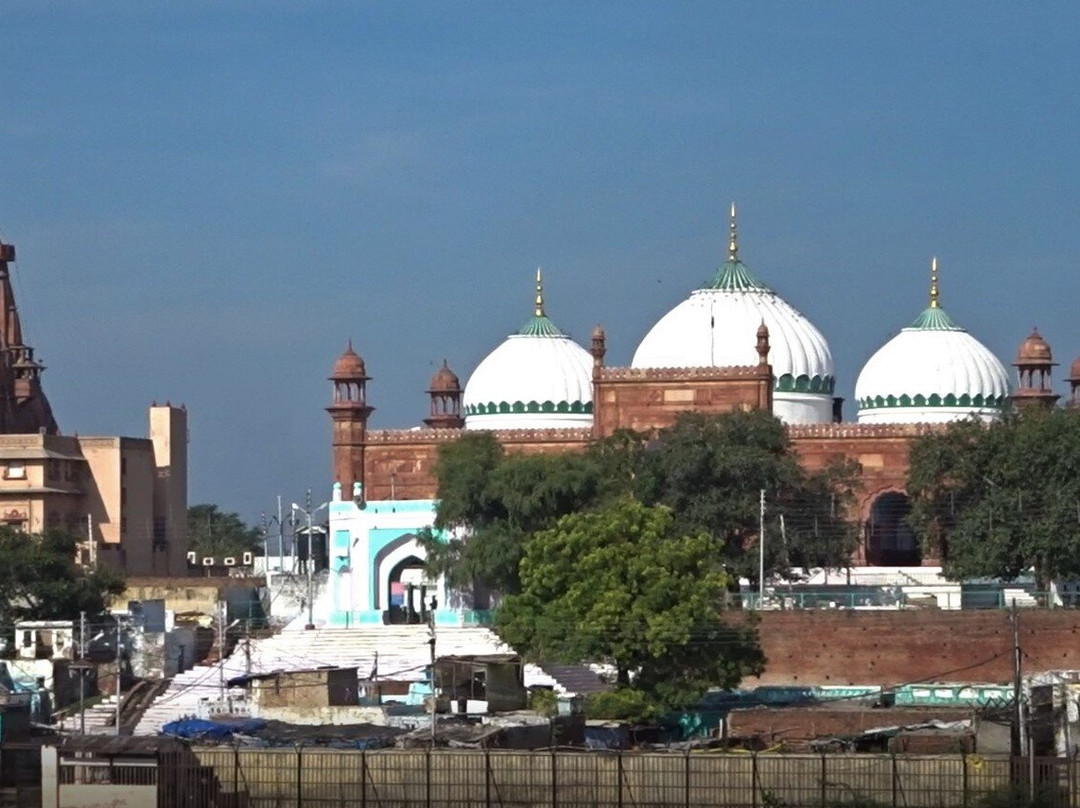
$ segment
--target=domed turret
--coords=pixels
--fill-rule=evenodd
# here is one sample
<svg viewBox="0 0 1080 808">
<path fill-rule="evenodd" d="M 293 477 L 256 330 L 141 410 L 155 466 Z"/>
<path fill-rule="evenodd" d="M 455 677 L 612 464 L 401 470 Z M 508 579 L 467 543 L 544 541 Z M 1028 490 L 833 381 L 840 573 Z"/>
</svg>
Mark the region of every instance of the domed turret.
<svg viewBox="0 0 1080 808">
<path fill-rule="evenodd" d="M 467 382 L 463 398 L 466 429 L 521 429 L 587 427 L 592 425 L 592 355 L 562 333 L 545 314 L 541 272 L 537 270 L 535 314 L 518 333 L 511 335 L 481 362 Z"/>
<path fill-rule="evenodd" d="M 460 428 L 465 424 L 461 414 L 461 403 L 462 393 L 459 379 L 448 366 L 447 362 L 444 358 L 443 364 L 432 377 L 428 391 L 431 400 L 430 416 L 423 421 L 426 425 L 433 428 Z"/>
<path fill-rule="evenodd" d="M 941 423 L 974 416 L 986 420 L 999 417 L 1009 394 L 1008 376 L 1003 365 L 988 349 L 952 320 L 939 304 L 937 262 L 936 257 L 931 264 L 930 304 L 915 321 L 878 350 L 864 366 L 856 383 L 855 395 L 860 423 Z"/>
<path fill-rule="evenodd" d="M 429 393 L 437 393 L 460 392 L 461 388 L 459 380 L 456 374 L 449 368 L 446 360 L 444 359 L 442 367 L 437 370 L 430 381 Z"/>
<path fill-rule="evenodd" d="M 330 380 L 366 379 L 367 377 L 364 361 L 354 350 L 350 339 L 345 350 L 335 362 Z"/>
<path fill-rule="evenodd" d="M 1052 365 L 1057 364 L 1052 361 L 1052 351 L 1049 345 L 1035 327 L 1032 332 L 1021 344 L 1018 351 L 1017 359 L 1013 364 L 1018 367 L 1022 365 Z"/>
<path fill-rule="evenodd" d="M 1017 358 L 1012 364 L 1017 370 L 1018 387 L 1011 397 L 1014 405 L 1020 407 L 1036 404 L 1045 407 L 1052 407 L 1060 397 L 1052 392 L 1052 369 L 1057 363 L 1053 362 L 1051 347 L 1039 333 L 1037 329 L 1033 329 L 1032 333 L 1022 342 L 1018 350 Z"/>
<path fill-rule="evenodd" d="M 1069 406 L 1080 406 L 1080 356 L 1074 360 L 1070 366 L 1070 373 L 1066 380 L 1070 385 L 1070 395 Z"/>
<path fill-rule="evenodd" d="M 736 210 L 732 204 L 727 259 L 719 268 L 714 278 L 658 321 L 641 342 L 632 360 L 634 368 L 751 366 L 760 363 L 760 334 L 755 344 L 755 336 L 762 325 L 767 329 L 768 358 L 774 374 L 773 412 L 787 423 L 818 423 L 831 421 L 834 372 L 831 350 L 821 332 L 800 313 L 756 277 L 738 257 Z"/>
</svg>

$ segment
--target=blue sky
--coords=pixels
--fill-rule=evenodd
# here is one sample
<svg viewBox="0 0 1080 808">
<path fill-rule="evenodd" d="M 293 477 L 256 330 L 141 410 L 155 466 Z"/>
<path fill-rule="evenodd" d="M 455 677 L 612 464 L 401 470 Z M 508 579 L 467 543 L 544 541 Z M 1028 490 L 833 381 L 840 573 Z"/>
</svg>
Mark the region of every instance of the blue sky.
<svg viewBox="0 0 1080 808">
<path fill-rule="evenodd" d="M 49 367 L 44 383 L 65 432 L 144 435 L 146 405 L 155 400 L 187 403 L 191 420 L 191 501 L 214 501 L 249 518 L 312 487 L 318 502 L 329 485 L 328 371 L 349 337 L 368 362 L 374 427 L 412 426 L 427 413 L 423 390 L 444 356 L 462 378 L 530 313 L 533 270 L 544 266 L 550 315 L 582 343 L 596 322 L 607 329 L 610 364 L 625 364 L 650 326 L 712 272 L 723 251 L 727 204 L 739 203 L 741 258 L 824 332 L 836 358 L 839 394 L 850 398 L 862 362 L 925 306 L 929 258 L 940 256 L 943 306 L 1007 363 L 1035 324 L 1066 366 L 1080 351 L 1075 315 L 1080 253 L 1080 8 L 1068 3 L 735 3 L 707 2 L 513 3 L 76 3 L 0 0 L 0 237 L 18 247 L 15 281 L 28 337 Z"/>
</svg>

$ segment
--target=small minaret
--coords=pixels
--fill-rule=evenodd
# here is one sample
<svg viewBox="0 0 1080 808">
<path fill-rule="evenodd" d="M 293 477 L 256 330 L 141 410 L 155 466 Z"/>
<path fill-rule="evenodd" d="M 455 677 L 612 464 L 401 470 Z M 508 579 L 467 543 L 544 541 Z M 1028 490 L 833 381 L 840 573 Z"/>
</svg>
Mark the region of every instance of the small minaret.
<svg viewBox="0 0 1080 808">
<path fill-rule="evenodd" d="M 1017 370 L 1018 386 L 1010 398 L 1017 408 L 1035 405 L 1047 408 L 1053 407 L 1060 397 L 1051 390 L 1051 377 L 1052 369 L 1057 363 L 1053 362 L 1051 347 L 1034 328 L 1032 332 L 1021 344 L 1016 359 L 1012 364 Z"/>
<path fill-rule="evenodd" d="M 352 490 L 354 483 L 364 483 L 364 459 L 367 422 L 373 410 L 366 402 L 366 382 L 370 380 L 363 360 L 354 350 L 350 340 L 345 350 L 335 363 L 329 379 L 332 383 L 332 402 L 326 409 L 332 420 L 332 442 L 334 481 L 340 483 L 345 491 Z"/>
<path fill-rule="evenodd" d="M 604 359 L 606 352 L 606 338 L 604 329 L 598 324 L 593 330 L 591 336 L 591 341 L 590 352 L 593 358 L 593 374 L 595 379 L 604 365 Z"/>
<path fill-rule="evenodd" d="M 768 326 L 762 321 L 756 333 L 756 349 L 759 359 L 759 368 L 768 365 L 768 355 L 770 350 Z"/>
<path fill-rule="evenodd" d="M 442 367 L 433 375 L 428 391 L 430 398 L 430 416 L 424 419 L 424 423 L 430 428 L 442 428 L 459 429 L 464 426 L 464 419 L 461 414 L 462 391 L 459 379 L 448 366 L 447 362 L 444 358 Z"/>
</svg>

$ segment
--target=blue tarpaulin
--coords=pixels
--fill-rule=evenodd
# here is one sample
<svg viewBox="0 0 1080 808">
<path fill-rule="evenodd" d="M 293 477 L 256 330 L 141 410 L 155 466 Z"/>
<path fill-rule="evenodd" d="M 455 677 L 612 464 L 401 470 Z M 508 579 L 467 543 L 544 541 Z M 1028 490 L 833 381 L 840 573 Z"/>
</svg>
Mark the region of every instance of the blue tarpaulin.
<svg viewBox="0 0 1080 808">
<path fill-rule="evenodd" d="M 223 721 L 211 721 L 200 719 L 184 719 L 165 724 L 162 728 L 162 734 L 192 740 L 225 740 L 231 737 L 234 733 L 247 734 L 258 731 L 266 726 L 267 722 L 260 719 L 238 719 Z"/>
</svg>

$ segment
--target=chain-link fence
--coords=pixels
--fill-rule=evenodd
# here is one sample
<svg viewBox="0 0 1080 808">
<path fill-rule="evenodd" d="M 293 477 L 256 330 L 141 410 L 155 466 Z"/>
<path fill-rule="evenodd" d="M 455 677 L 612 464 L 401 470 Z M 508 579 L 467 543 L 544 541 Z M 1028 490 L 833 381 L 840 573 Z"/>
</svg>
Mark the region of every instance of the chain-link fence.
<svg viewBox="0 0 1080 808">
<path fill-rule="evenodd" d="M 335 808 L 353 806 L 377 808 L 487 808 L 494 806 L 541 808 L 712 806 L 719 808 L 779 808 L 877 805 L 895 808 L 971 808 L 1003 804 L 1022 805 L 1035 796 L 1041 806 L 1077 806 L 1075 762 L 1071 759 L 964 756 L 718 754 L 710 753 L 596 753 L 580 751 L 527 752 L 471 750 L 399 750 L 361 751 L 306 748 L 260 749 L 211 747 L 163 761 L 169 791 L 187 796 L 179 805 L 203 808 L 197 793 L 206 793 L 209 805 L 242 808 Z"/>
</svg>

